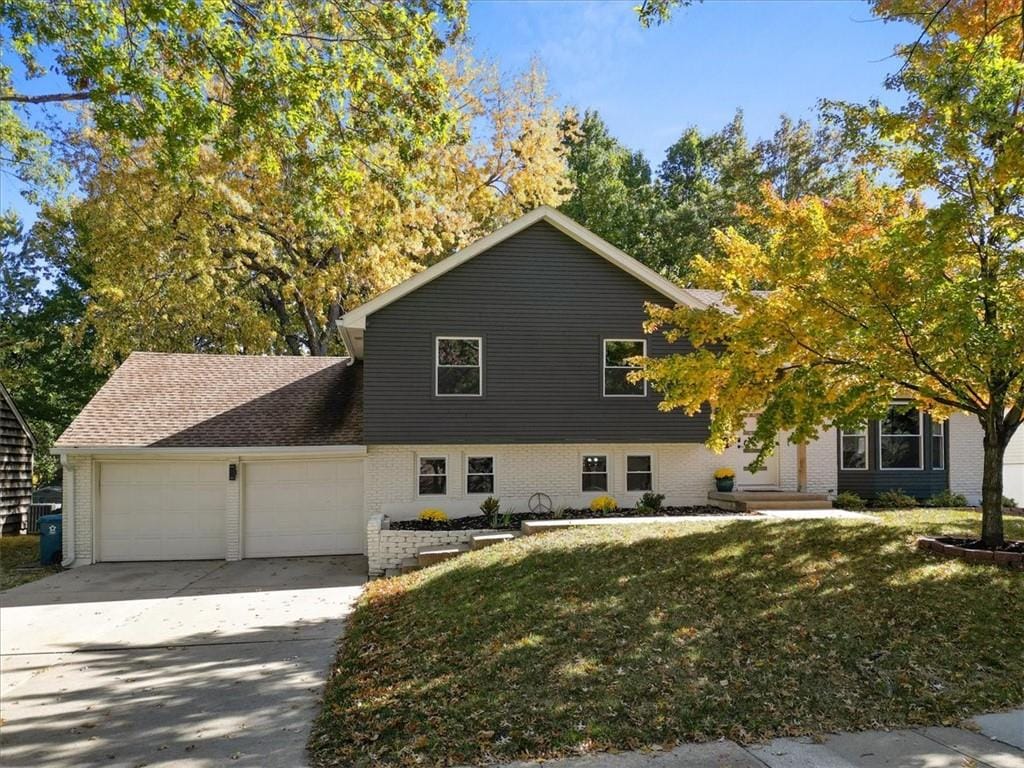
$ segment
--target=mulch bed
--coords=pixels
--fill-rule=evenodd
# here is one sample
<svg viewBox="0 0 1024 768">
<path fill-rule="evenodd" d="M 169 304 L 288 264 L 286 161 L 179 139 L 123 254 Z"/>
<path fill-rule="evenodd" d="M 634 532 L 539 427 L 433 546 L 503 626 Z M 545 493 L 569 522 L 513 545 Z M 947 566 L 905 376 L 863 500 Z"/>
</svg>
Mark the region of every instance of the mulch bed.
<svg viewBox="0 0 1024 768">
<path fill-rule="evenodd" d="M 1024 569 L 1024 541 L 1007 540 L 1001 548 L 986 547 L 979 539 L 955 537 L 922 537 L 917 540 L 918 548 L 949 558 L 956 558 L 971 562 L 991 563 L 1017 569 Z"/>
<path fill-rule="evenodd" d="M 514 513 L 509 516 L 509 525 L 503 525 L 504 516 L 499 515 L 499 525 L 493 525 L 493 521 L 489 516 L 481 515 L 460 517 L 441 522 L 414 520 L 390 521 L 390 530 L 448 531 L 480 529 L 519 529 L 523 521 L 534 520 L 573 519 L 593 519 L 615 517 L 685 517 L 703 515 L 734 515 L 738 513 L 707 505 L 682 506 L 664 506 L 658 511 L 629 509 L 620 509 L 613 512 L 595 512 L 588 509 L 569 509 L 557 516 L 550 513 Z"/>
</svg>

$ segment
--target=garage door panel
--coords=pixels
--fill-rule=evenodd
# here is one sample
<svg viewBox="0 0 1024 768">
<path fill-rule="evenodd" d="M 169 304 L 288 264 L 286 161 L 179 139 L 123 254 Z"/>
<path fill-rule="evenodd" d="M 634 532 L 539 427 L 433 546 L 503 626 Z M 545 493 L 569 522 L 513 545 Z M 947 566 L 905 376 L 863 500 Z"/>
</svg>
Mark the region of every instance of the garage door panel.
<svg viewBox="0 0 1024 768">
<path fill-rule="evenodd" d="M 320 461 L 250 462 L 244 466 L 243 520 L 245 557 L 304 555 L 348 554 L 363 552 L 365 537 L 363 511 L 362 461 L 350 460 L 324 460 Z"/>
<path fill-rule="evenodd" d="M 131 560 L 219 559 L 226 556 L 225 526 L 226 470 L 223 462 L 152 461 L 148 462 L 107 462 L 100 465 L 99 498 L 99 558 L 106 561 Z"/>
</svg>

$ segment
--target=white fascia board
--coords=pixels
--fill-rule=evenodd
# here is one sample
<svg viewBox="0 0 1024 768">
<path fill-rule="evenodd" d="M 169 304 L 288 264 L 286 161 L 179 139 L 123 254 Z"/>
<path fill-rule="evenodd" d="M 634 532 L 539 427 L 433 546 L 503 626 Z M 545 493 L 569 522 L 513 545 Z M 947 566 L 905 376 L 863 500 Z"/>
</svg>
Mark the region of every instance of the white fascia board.
<svg viewBox="0 0 1024 768">
<path fill-rule="evenodd" d="M 708 309 L 708 304 L 625 253 L 560 212 L 548 206 L 541 206 L 408 279 L 346 314 L 338 322 L 339 328 L 365 329 L 368 316 L 414 291 L 532 225 L 544 221 L 675 302 L 696 309 Z"/>
<path fill-rule="evenodd" d="M 132 446 L 62 446 L 51 448 L 51 455 L 89 454 L 104 455 L 116 454 L 123 455 L 157 456 L 162 455 L 213 455 L 222 456 L 275 455 L 300 456 L 304 455 L 355 456 L 365 455 L 367 451 L 366 445 L 335 445 L 331 446 L 292 446 L 186 447 Z"/>
</svg>

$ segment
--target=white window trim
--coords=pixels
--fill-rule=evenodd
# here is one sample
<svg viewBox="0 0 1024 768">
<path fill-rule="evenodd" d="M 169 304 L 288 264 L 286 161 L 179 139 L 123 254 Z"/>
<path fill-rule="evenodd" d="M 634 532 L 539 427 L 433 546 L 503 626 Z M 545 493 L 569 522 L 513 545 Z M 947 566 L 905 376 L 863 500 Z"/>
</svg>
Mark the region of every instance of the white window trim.
<svg viewBox="0 0 1024 768">
<path fill-rule="evenodd" d="M 602 340 L 601 350 L 602 374 L 602 393 L 603 397 L 612 398 L 639 398 L 647 396 L 647 379 L 642 379 L 643 390 L 642 393 L 632 394 L 608 394 L 606 388 L 606 371 L 610 369 L 620 369 L 632 371 L 639 369 L 635 366 L 611 366 L 607 365 L 607 344 L 610 342 L 618 342 L 641 343 L 643 348 L 642 355 L 646 357 L 647 353 L 647 344 L 646 339 L 606 338 Z"/>
<path fill-rule="evenodd" d="M 630 474 L 650 474 L 651 478 L 651 488 L 649 492 L 656 493 L 658 485 L 655 467 L 655 458 L 653 453 L 626 453 L 624 461 L 624 488 L 626 493 L 631 493 L 642 494 L 649 491 L 633 491 L 629 490 L 629 478 Z M 638 471 L 630 472 L 629 467 L 629 457 L 647 457 L 650 462 L 650 468 L 649 472 L 642 472 Z"/>
<path fill-rule="evenodd" d="M 589 452 L 581 452 L 579 455 L 579 461 L 578 466 L 580 470 L 580 491 L 585 494 L 592 493 L 603 494 L 607 494 L 611 493 L 612 483 L 612 478 L 610 457 L 607 453 Z M 583 486 L 583 481 L 584 475 L 597 475 L 603 473 L 597 472 L 586 472 L 584 469 L 584 462 L 587 457 L 605 458 L 605 465 L 606 487 L 604 491 L 586 490 Z"/>
<path fill-rule="evenodd" d="M 868 425 L 866 422 L 861 431 L 854 432 L 852 431 L 839 430 L 839 449 L 840 469 L 843 471 L 868 471 L 870 467 L 869 444 L 870 442 Z M 843 439 L 848 436 L 851 437 L 863 437 L 864 441 L 864 466 L 860 467 L 846 467 L 845 462 Z"/>
<path fill-rule="evenodd" d="M 441 498 L 449 496 L 451 492 L 451 487 L 450 483 L 451 475 L 448 471 L 450 464 L 448 455 L 444 454 L 425 453 L 423 454 L 417 454 L 415 460 L 415 484 L 416 496 L 419 498 Z M 420 472 L 420 462 L 425 459 L 443 459 L 445 462 L 445 472 L 443 476 L 446 480 L 444 494 L 424 494 L 420 493 L 420 485 L 419 481 L 421 477 L 439 477 L 443 475 L 422 475 Z"/>
<path fill-rule="evenodd" d="M 942 422 L 932 419 L 931 424 L 931 447 L 929 469 L 933 471 L 943 471 L 947 468 L 945 460 L 946 456 L 945 449 L 946 441 L 945 436 L 946 422 Z M 935 459 L 934 443 L 936 437 L 939 437 L 940 450 L 938 455 L 940 460 L 938 466 L 936 466 Z M 939 431 L 936 433 L 937 427 Z"/>
<path fill-rule="evenodd" d="M 917 414 L 917 432 L 916 436 L 918 440 L 919 449 L 918 453 L 919 459 L 917 467 L 887 467 L 883 466 L 883 457 L 881 445 L 883 437 L 914 437 L 914 434 L 884 434 L 882 431 L 884 418 L 878 420 L 878 467 L 880 471 L 919 471 L 924 469 L 924 448 L 923 443 L 924 439 L 923 418 L 922 412 L 918 409 L 914 409 Z M 904 404 L 897 403 L 890 407 L 899 407 Z"/>
<path fill-rule="evenodd" d="M 482 337 L 464 336 L 435 336 L 434 341 L 435 353 L 434 357 L 435 383 L 434 393 L 436 397 L 483 397 L 483 342 Z M 439 343 L 443 340 L 476 341 L 478 345 L 478 361 L 477 366 L 479 373 L 477 393 L 439 393 L 439 370 L 441 366 L 439 359 Z M 470 366 L 442 366 L 447 367 L 472 367 Z"/>
<path fill-rule="evenodd" d="M 493 454 L 466 454 L 464 471 L 465 489 L 466 496 L 475 496 L 486 497 L 498 494 L 498 483 L 497 460 Z M 492 477 L 492 492 L 471 492 L 469 489 L 469 478 L 470 474 L 483 476 L 489 473 L 470 473 L 469 468 L 469 463 L 470 459 L 481 459 L 488 458 L 492 461 L 492 472 L 488 474 Z"/>
</svg>

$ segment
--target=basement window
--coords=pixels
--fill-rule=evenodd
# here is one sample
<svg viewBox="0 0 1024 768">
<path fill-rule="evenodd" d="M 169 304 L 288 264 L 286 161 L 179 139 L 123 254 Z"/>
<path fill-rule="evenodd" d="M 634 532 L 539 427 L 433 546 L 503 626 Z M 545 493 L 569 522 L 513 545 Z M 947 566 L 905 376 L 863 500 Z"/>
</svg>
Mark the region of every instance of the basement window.
<svg viewBox="0 0 1024 768">
<path fill-rule="evenodd" d="M 420 457 L 418 461 L 418 492 L 420 496 L 431 495 L 447 495 L 447 457 Z"/>
<path fill-rule="evenodd" d="M 608 492 L 608 479 L 607 456 L 603 455 L 583 455 L 582 460 L 582 492 Z"/>
</svg>

